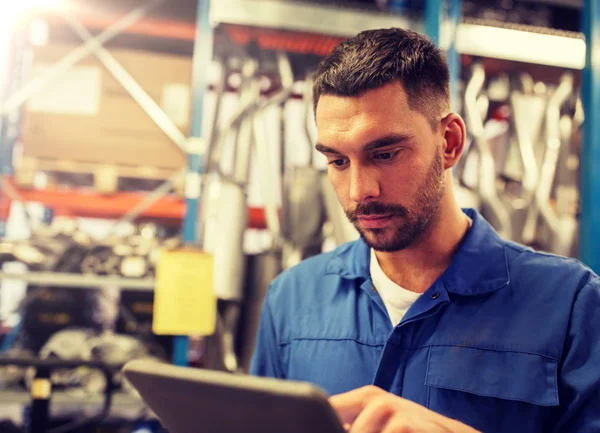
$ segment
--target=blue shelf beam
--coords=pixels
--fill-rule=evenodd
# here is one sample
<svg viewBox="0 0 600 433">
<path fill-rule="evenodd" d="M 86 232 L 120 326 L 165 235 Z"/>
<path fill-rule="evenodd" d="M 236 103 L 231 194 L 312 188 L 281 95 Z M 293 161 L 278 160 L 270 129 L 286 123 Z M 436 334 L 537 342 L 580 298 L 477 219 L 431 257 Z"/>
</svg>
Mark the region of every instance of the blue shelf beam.
<svg viewBox="0 0 600 433">
<path fill-rule="evenodd" d="M 210 0 L 198 0 L 196 35 L 195 40 L 193 67 L 193 99 L 190 140 L 188 146 L 188 171 L 186 179 L 186 211 L 183 226 L 183 243 L 194 245 L 198 244 L 198 231 L 199 209 L 201 194 L 201 176 L 204 166 L 204 160 L 203 156 L 204 150 L 202 132 L 202 117 L 204 105 L 204 98 L 207 85 L 207 72 L 212 61 L 213 35 L 209 17 L 210 7 Z M 183 366 L 187 365 L 188 361 L 189 339 L 185 336 L 176 336 L 174 344 L 173 364 Z"/>
<path fill-rule="evenodd" d="M 449 0 L 450 2 L 448 14 L 448 21 L 451 27 L 450 44 L 448 50 L 448 58 L 450 73 L 450 88 L 451 106 L 453 111 L 458 111 L 460 98 L 458 84 L 459 86 L 461 70 L 460 55 L 456 49 L 456 34 L 461 21 L 462 11 L 462 0 Z"/>
<path fill-rule="evenodd" d="M 584 0 L 583 8 L 581 16 L 583 31 L 586 41 L 586 63 L 583 74 L 582 100 L 585 114 L 585 121 L 583 127 L 583 142 L 580 160 L 581 177 L 580 188 L 580 259 L 598 273 L 600 272 L 600 171 L 597 167 L 600 167 L 600 5 L 597 0 Z"/>
<path fill-rule="evenodd" d="M 427 0 L 425 6 L 425 33 L 431 40 L 437 44 L 439 44 L 440 40 L 441 27 L 443 12 L 443 0 Z"/>
</svg>

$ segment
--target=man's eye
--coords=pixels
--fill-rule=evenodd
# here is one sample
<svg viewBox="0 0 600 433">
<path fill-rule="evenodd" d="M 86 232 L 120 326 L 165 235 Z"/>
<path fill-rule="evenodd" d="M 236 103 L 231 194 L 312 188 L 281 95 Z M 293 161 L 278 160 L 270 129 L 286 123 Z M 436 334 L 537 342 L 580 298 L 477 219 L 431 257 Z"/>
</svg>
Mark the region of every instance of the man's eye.
<svg viewBox="0 0 600 433">
<path fill-rule="evenodd" d="M 373 159 L 382 160 L 380 161 L 385 161 L 393 159 L 399 152 L 401 150 L 393 150 L 395 151 L 384 152 L 380 152 L 373 155 Z"/>
<path fill-rule="evenodd" d="M 332 160 L 328 163 L 332 165 L 333 165 L 337 167 L 341 167 L 345 165 L 345 160 L 343 159 L 335 159 L 337 160 Z"/>
<path fill-rule="evenodd" d="M 376 157 L 374 158 L 385 160 L 389 159 L 394 155 L 390 152 L 385 152 L 383 153 L 379 153 L 373 156 Z"/>
</svg>

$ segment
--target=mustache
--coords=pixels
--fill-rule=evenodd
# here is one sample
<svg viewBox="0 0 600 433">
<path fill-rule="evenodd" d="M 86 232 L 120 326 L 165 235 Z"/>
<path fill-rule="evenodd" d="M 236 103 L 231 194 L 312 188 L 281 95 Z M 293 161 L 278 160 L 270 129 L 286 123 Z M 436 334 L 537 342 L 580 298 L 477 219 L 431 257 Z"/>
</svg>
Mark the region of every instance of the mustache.
<svg viewBox="0 0 600 433">
<path fill-rule="evenodd" d="M 355 222 L 359 218 L 363 216 L 386 215 L 390 215 L 404 217 L 408 216 L 408 209 L 402 206 L 375 202 L 371 202 L 369 203 L 359 204 L 353 209 L 346 210 L 346 215 L 351 222 Z"/>
</svg>

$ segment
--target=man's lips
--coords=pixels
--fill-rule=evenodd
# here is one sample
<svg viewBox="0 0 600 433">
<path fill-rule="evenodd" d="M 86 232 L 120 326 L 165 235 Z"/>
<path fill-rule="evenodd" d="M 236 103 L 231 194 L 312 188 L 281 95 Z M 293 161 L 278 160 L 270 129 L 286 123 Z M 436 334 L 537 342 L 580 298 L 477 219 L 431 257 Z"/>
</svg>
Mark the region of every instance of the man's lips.
<svg viewBox="0 0 600 433">
<path fill-rule="evenodd" d="M 362 227 L 371 229 L 376 228 L 382 228 L 386 226 L 392 218 L 392 214 L 387 214 L 385 215 L 362 215 L 357 218 L 360 223 Z"/>
</svg>

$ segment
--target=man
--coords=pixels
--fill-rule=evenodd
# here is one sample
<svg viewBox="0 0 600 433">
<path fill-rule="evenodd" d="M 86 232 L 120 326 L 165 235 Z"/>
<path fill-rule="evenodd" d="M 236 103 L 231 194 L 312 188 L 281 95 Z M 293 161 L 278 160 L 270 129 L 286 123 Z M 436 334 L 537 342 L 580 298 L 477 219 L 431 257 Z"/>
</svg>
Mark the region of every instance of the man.
<svg viewBox="0 0 600 433">
<path fill-rule="evenodd" d="M 317 68 L 314 90 L 319 149 L 328 159 L 330 179 L 349 218 L 361 233 L 361 239 L 305 261 L 280 275 L 273 283 L 265 300 L 252 368 L 253 374 L 313 382 L 335 396 L 330 400 L 351 432 L 545 432 L 578 433 L 600 431 L 600 278 L 577 261 L 541 253 L 499 238 L 489 224 L 474 210 L 462 211 L 455 201 L 451 171 L 463 152 L 465 137 L 464 120 L 450 111 L 448 66 L 439 50 L 425 38 L 403 29 L 366 31 L 338 46 Z"/>
</svg>

